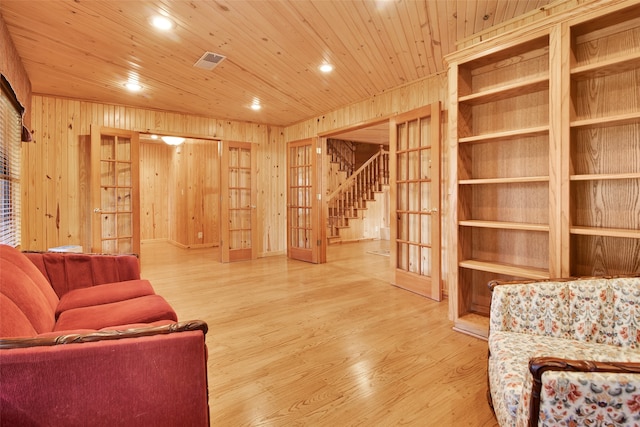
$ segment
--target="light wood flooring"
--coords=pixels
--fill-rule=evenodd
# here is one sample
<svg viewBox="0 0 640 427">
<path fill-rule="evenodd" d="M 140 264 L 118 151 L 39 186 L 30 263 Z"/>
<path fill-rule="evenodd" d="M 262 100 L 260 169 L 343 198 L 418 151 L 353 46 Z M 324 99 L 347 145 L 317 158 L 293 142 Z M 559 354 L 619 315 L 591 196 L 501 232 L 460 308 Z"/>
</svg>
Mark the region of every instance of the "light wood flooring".
<svg viewBox="0 0 640 427">
<path fill-rule="evenodd" d="M 447 301 L 437 303 L 390 285 L 392 274 L 387 257 L 367 252 L 389 248 L 387 240 L 330 246 L 326 265 L 314 265 L 277 256 L 230 264 L 220 264 L 218 249 L 181 249 L 164 242 L 143 242 L 141 254 L 142 276 L 150 280 L 159 294 L 164 296 L 176 310 L 180 320 L 199 319 L 207 322 L 209 402 L 212 426 L 492 426 L 497 425 L 486 400 L 486 342 L 454 331 L 447 315 Z"/>
</svg>

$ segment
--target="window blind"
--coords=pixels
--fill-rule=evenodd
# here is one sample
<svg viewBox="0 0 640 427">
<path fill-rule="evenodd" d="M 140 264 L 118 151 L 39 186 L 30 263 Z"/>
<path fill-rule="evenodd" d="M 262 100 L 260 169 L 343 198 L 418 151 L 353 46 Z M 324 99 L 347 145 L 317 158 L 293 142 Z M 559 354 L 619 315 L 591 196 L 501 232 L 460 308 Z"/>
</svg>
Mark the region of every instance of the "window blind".
<svg viewBox="0 0 640 427">
<path fill-rule="evenodd" d="M 22 125 L 21 116 L 14 100 L 13 94 L 3 83 L 0 98 L 0 242 L 17 248 L 21 243 L 21 196 L 20 179 L 21 135 Z"/>
</svg>

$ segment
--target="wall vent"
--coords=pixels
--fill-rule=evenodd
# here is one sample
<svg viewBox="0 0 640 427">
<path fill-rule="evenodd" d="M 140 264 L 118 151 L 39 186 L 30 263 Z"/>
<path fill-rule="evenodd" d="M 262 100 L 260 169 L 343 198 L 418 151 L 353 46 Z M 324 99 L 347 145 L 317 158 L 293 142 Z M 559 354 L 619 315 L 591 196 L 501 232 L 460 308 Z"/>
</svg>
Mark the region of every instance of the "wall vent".
<svg viewBox="0 0 640 427">
<path fill-rule="evenodd" d="M 222 55 L 211 52 L 206 52 L 197 60 L 193 67 L 195 67 L 207 70 L 212 70 L 223 61 L 227 57 Z"/>
</svg>

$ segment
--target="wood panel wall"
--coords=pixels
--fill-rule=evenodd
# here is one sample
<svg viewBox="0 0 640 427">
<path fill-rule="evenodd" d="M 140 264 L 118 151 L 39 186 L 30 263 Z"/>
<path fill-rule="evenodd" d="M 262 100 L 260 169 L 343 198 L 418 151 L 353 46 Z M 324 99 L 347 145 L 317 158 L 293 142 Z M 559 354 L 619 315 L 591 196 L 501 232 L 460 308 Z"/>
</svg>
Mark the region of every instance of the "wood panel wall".
<svg viewBox="0 0 640 427">
<path fill-rule="evenodd" d="M 174 113 L 37 95 L 33 96 L 32 115 L 34 142 L 25 146 L 23 154 L 23 172 L 28 181 L 23 190 L 23 250 L 40 250 L 67 244 L 78 244 L 89 248 L 90 227 L 88 183 L 88 149 L 91 124 L 145 132 L 179 134 L 192 137 L 217 138 L 258 143 L 258 217 L 261 236 L 260 256 L 285 253 L 286 245 L 286 184 L 285 179 L 286 139 L 292 140 L 358 125 L 422 106 L 443 98 L 446 91 L 446 76 L 437 75 L 400 88 L 284 129 L 265 125 L 226 121 Z M 211 200 L 193 208 L 192 216 L 185 215 L 182 203 L 172 206 L 168 191 L 171 176 L 167 176 L 175 160 L 168 147 L 151 147 L 144 143 L 141 152 L 141 236 L 143 240 L 167 238 L 185 246 L 213 244 L 219 240 L 216 226 L 205 227 L 204 212 L 218 211 Z M 170 218 L 172 213 L 188 219 L 171 232 Z M 201 184 L 195 193 L 216 191 Z M 183 173 L 191 168 L 186 165 L 183 172 L 173 169 L 175 173 Z M 200 228 L 204 239 L 196 238 Z M 196 196 L 192 195 L 190 200 L 195 204 Z M 191 155 L 195 160 L 201 156 Z"/>
<path fill-rule="evenodd" d="M 225 139 L 258 144 L 259 161 L 258 206 L 259 236 L 263 236 L 259 252 L 262 256 L 285 252 L 285 235 L 284 165 L 285 157 L 282 128 L 250 123 L 225 121 L 176 113 L 36 95 L 32 98 L 32 123 L 34 142 L 23 145 L 23 189 L 22 250 L 44 250 L 50 247 L 71 244 L 89 247 L 90 232 L 89 181 L 89 139 L 91 124 L 150 133 L 182 135 L 198 139 Z M 171 237 L 169 225 L 171 209 L 169 194 L 164 191 L 172 185 L 165 179 L 174 160 L 172 152 L 160 147 L 143 146 L 141 150 L 141 193 L 151 192 L 141 197 L 141 227 L 143 240 Z M 201 208 L 195 209 L 197 196 L 211 191 L 212 186 L 198 185 L 191 196 L 193 210 L 185 224 L 174 235 L 175 241 L 189 246 L 200 227 L 207 238 L 216 241 L 215 225 L 203 225 L 209 221 L 202 216 L 206 206 L 212 206 L 209 194 Z M 195 150 L 191 155 L 193 162 L 182 162 L 186 170 L 201 160 Z M 207 169 L 199 179 L 210 180 L 215 172 Z M 164 210 L 162 198 L 166 199 L 168 213 Z"/>
<path fill-rule="evenodd" d="M 180 146 L 170 148 L 171 156 L 168 194 L 169 198 L 169 239 L 176 244 L 183 247 L 195 247 L 218 246 L 220 238 L 220 203 L 220 162 L 217 141 L 189 140 Z"/>
<path fill-rule="evenodd" d="M 359 126 L 371 122 L 378 122 L 382 119 L 424 106 L 436 101 L 445 101 L 447 93 L 447 74 L 437 74 L 399 87 L 371 97 L 360 102 L 348 105 L 322 115 L 314 117 L 296 124 L 284 128 L 284 140 L 288 142 L 331 133 L 337 130 L 345 130 L 351 127 Z"/>
<path fill-rule="evenodd" d="M 169 238 L 169 192 L 172 187 L 170 174 L 171 164 L 171 154 L 172 148 L 166 144 L 140 141 L 140 185 L 141 223 L 140 232 L 142 241 L 149 240 L 165 240 Z"/>
</svg>

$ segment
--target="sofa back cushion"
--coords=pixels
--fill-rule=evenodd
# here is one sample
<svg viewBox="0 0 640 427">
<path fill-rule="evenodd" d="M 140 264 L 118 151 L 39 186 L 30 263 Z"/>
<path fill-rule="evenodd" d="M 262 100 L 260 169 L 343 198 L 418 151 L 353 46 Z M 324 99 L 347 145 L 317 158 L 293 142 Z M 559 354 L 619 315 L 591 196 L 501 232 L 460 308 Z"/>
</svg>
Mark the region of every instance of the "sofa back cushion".
<svg viewBox="0 0 640 427">
<path fill-rule="evenodd" d="M 539 282 L 541 283 L 513 284 L 496 286 L 493 290 L 491 308 L 490 329 L 497 330 L 567 338 L 569 331 L 569 318 L 568 289 L 564 283 L 552 282 Z"/>
<path fill-rule="evenodd" d="M 0 245 L 0 292 L 1 296 L 0 300 L 2 315 L 0 319 L 0 337 L 15 337 L 32 335 L 32 332 L 41 333 L 52 331 L 55 323 L 55 309 L 59 300 L 48 281 L 29 259 L 15 248 L 5 245 Z"/>
<path fill-rule="evenodd" d="M 628 278 L 612 279 L 610 284 L 614 298 L 613 313 L 614 311 L 613 336 L 613 344 L 625 347 L 629 347 L 636 348 L 640 347 L 640 277 L 635 278 Z"/>
<path fill-rule="evenodd" d="M 640 345 L 640 277 L 634 278 L 603 278 L 585 279 L 562 282 L 546 282 L 500 285 L 493 288 L 490 325 L 492 331 L 498 330 L 564 338 L 633 348 Z"/>
<path fill-rule="evenodd" d="M 26 252 L 26 256 L 42 273 L 47 279 L 56 293 L 60 298 L 68 292 L 76 289 L 85 288 L 97 285 L 140 279 L 140 274 L 138 258 L 134 255 L 120 255 L 86 254 L 47 252 Z"/>
</svg>

